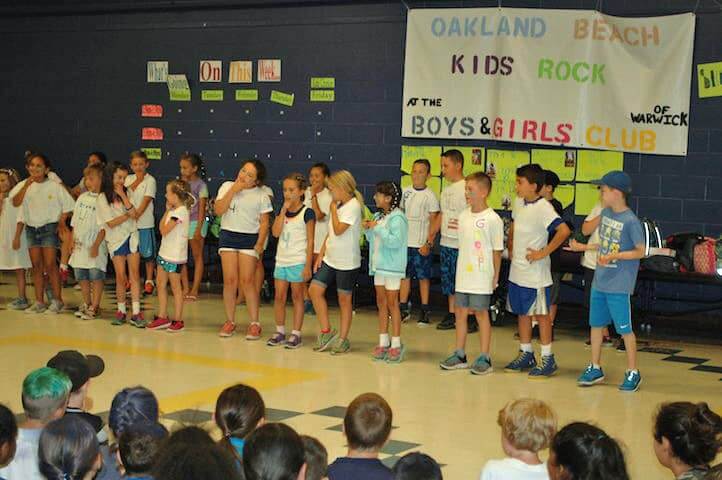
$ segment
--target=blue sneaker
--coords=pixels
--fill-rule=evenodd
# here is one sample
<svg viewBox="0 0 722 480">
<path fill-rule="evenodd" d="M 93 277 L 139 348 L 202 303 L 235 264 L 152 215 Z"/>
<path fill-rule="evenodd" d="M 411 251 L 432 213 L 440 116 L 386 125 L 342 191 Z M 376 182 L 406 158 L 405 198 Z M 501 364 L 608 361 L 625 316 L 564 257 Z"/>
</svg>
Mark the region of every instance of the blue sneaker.
<svg viewBox="0 0 722 480">
<path fill-rule="evenodd" d="M 623 382 L 619 387 L 619 391 L 630 392 L 634 392 L 638 390 L 642 380 L 641 376 L 639 372 L 635 372 L 628 370 L 625 374 L 625 378 Z"/>
<path fill-rule="evenodd" d="M 544 378 L 548 378 L 554 375 L 558 368 L 556 364 L 554 355 L 551 354 L 547 356 L 542 356 L 542 362 L 540 366 L 537 366 L 531 369 L 529 373 L 529 378 L 535 379 Z"/>
<path fill-rule="evenodd" d="M 601 368 L 594 368 L 592 364 L 589 364 L 582 374 L 578 378 L 576 383 L 580 386 L 591 386 L 601 382 L 606 378 Z"/>
<path fill-rule="evenodd" d="M 525 352 L 520 350 L 517 357 L 504 368 L 506 372 L 518 373 L 527 370 L 531 370 L 537 366 L 536 360 L 533 352 Z"/>
</svg>

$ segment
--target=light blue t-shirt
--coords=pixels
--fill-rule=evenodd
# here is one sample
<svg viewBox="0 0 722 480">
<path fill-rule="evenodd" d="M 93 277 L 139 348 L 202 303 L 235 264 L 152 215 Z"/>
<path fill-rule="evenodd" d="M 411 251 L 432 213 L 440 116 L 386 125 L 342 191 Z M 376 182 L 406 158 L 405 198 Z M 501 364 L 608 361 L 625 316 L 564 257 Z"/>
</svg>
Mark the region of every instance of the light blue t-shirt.
<svg viewBox="0 0 722 480">
<path fill-rule="evenodd" d="M 641 224 L 635 214 L 629 209 L 616 214 L 611 208 L 605 208 L 602 212 L 599 227 L 599 256 L 633 250 L 636 246 L 644 243 L 644 236 Z M 605 265 L 598 264 L 594 274 L 593 288 L 604 293 L 622 293 L 629 294 L 633 293 L 639 267 L 639 260 L 618 260 Z"/>
</svg>

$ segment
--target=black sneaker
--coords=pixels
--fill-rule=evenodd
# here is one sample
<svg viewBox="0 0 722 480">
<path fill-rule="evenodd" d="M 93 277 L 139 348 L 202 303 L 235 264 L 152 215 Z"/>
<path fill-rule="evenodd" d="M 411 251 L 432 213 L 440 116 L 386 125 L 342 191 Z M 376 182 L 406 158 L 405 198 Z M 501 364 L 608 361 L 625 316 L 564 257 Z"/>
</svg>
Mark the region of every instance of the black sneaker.
<svg viewBox="0 0 722 480">
<path fill-rule="evenodd" d="M 401 312 L 401 321 L 402 323 L 406 323 L 409 319 L 411 317 L 411 313 L 410 310 L 402 309 Z"/>
<path fill-rule="evenodd" d="M 455 329 L 455 316 L 453 313 L 449 313 L 445 316 L 444 320 L 437 325 L 437 330 L 451 330 Z"/>
<path fill-rule="evenodd" d="M 417 325 L 420 327 L 425 327 L 430 325 L 430 312 L 427 310 L 422 310 L 419 317 L 417 321 Z"/>
<path fill-rule="evenodd" d="M 623 339 L 621 338 L 620 337 L 617 341 L 616 347 L 616 351 L 621 353 L 625 353 L 626 351 L 626 347 Z"/>
<path fill-rule="evenodd" d="M 467 319 L 468 333 L 471 334 L 475 333 L 479 331 L 479 326 L 478 321 L 475 316 L 476 315 L 471 315 L 467 317 Z"/>
</svg>

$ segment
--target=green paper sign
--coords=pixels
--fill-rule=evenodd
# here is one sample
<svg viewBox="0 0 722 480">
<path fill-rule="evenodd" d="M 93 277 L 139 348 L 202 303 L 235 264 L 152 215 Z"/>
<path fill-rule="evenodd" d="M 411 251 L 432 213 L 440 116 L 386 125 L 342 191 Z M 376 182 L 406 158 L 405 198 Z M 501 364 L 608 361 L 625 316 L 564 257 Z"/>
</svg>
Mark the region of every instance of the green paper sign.
<svg viewBox="0 0 722 480">
<path fill-rule="evenodd" d="M 235 91 L 235 101 L 258 101 L 259 97 L 258 90 L 254 89 L 239 89 Z"/>
<path fill-rule="evenodd" d="M 335 90 L 311 90 L 310 97 L 310 102 L 335 102 Z"/>
<path fill-rule="evenodd" d="M 162 153 L 161 148 L 157 147 L 148 147 L 140 149 L 145 153 L 149 160 L 160 160 L 162 157 Z"/>
<path fill-rule="evenodd" d="M 311 89 L 331 89 L 335 88 L 335 78 L 331 77 L 311 77 Z"/>
<path fill-rule="evenodd" d="M 202 90 L 202 101 L 223 101 L 223 90 Z"/>
<path fill-rule="evenodd" d="M 270 98 L 271 102 L 281 104 L 287 106 L 293 106 L 294 100 L 294 94 L 290 93 L 286 93 L 274 90 L 272 90 Z"/>
<path fill-rule="evenodd" d="M 191 91 L 186 76 L 183 74 L 176 74 L 170 75 L 167 76 L 167 83 L 171 101 L 191 101 Z"/>
</svg>

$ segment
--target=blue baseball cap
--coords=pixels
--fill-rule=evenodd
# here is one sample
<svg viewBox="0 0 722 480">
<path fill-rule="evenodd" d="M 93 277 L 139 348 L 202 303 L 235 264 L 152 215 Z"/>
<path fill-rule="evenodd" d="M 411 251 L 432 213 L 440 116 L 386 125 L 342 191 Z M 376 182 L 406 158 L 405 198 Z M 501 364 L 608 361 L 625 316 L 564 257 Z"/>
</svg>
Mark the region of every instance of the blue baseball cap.
<svg viewBox="0 0 722 480">
<path fill-rule="evenodd" d="M 628 194 L 632 192 L 632 184 L 631 177 L 626 173 L 622 171 L 611 171 L 604 175 L 601 179 L 592 181 L 591 183 L 597 185 L 604 185 L 621 191 Z"/>
</svg>

